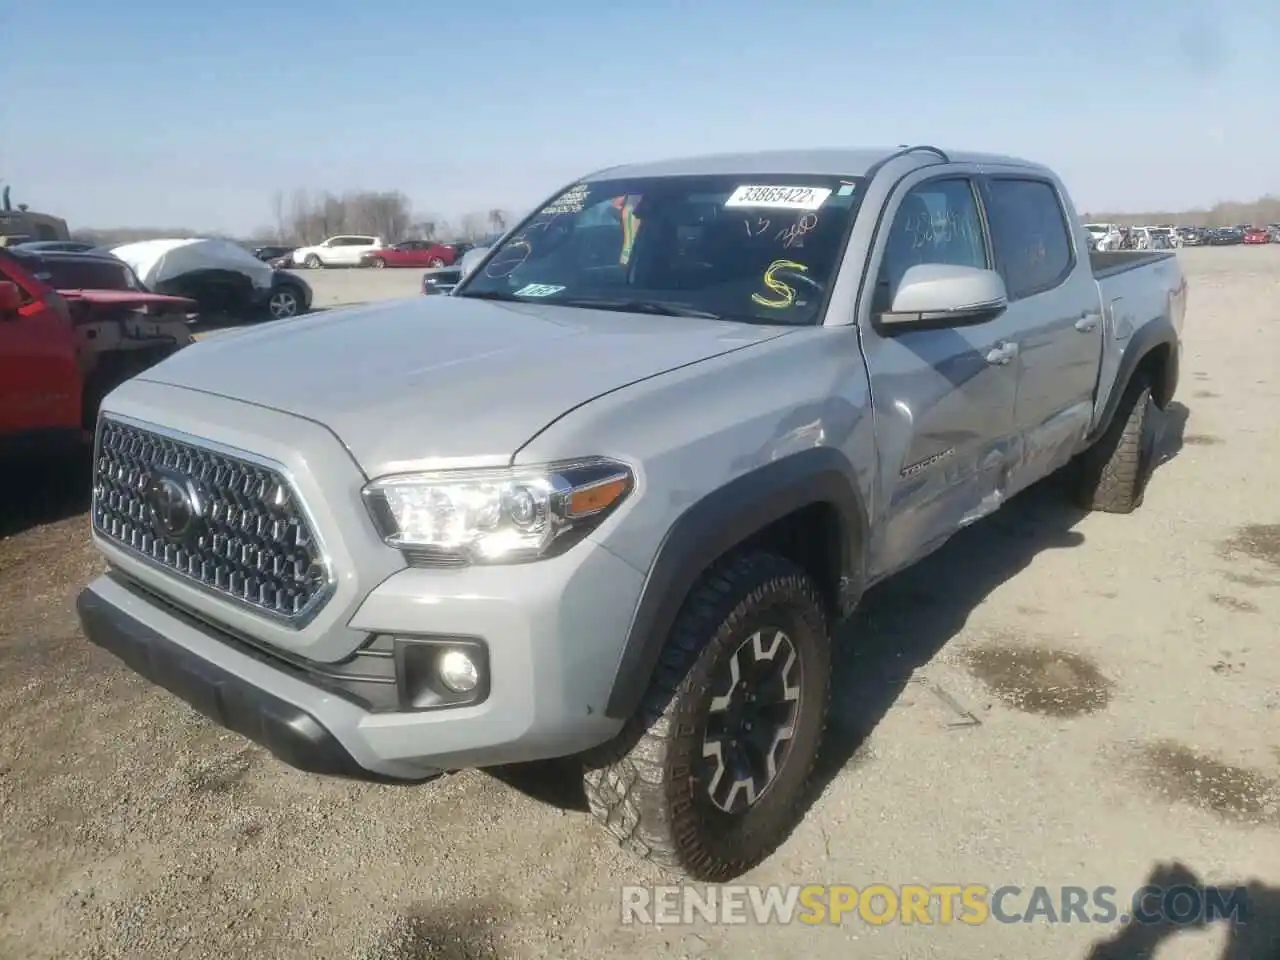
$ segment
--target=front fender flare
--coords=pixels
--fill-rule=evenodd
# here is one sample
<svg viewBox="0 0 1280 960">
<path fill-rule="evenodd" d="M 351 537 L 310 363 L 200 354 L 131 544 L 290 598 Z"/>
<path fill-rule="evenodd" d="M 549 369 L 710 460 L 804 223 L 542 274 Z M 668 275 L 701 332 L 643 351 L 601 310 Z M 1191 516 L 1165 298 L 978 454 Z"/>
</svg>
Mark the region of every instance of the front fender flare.
<svg viewBox="0 0 1280 960">
<path fill-rule="evenodd" d="M 849 459 L 832 447 L 817 447 L 774 461 L 738 477 L 689 506 L 668 529 L 649 568 L 633 617 L 604 713 L 611 718 L 626 719 L 633 715 L 647 690 L 669 634 L 690 590 L 715 561 L 776 521 L 804 507 L 825 503 L 835 509 L 840 525 L 841 594 L 852 602 L 860 593 L 865 577 L 866 509 Z"/>
</svg>

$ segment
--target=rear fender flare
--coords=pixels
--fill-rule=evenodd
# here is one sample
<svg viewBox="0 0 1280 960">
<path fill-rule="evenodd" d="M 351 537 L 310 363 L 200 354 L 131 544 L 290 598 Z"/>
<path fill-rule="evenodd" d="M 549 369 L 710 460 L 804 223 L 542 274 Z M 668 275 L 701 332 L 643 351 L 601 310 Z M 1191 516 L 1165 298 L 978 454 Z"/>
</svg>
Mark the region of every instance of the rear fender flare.
<svg viewBox="0 0 1280 960">
<path fill-rule="evenodd" d="M 1094 442 L 1104 434 L 1110 425 L 1136 371 L 1145 359 L 1162 346 L 1168 346 L 1168 358 L 1159 376 L 1150 386 L 1158 406 L 1165 407 L 1175 394 L 1179 378 L 1179 337 L 1171 321 L 1162 316 L 1139 327 L 1126 345 L 1120 360 L 1115 382 L 1089 441 Z"/>
</svg>

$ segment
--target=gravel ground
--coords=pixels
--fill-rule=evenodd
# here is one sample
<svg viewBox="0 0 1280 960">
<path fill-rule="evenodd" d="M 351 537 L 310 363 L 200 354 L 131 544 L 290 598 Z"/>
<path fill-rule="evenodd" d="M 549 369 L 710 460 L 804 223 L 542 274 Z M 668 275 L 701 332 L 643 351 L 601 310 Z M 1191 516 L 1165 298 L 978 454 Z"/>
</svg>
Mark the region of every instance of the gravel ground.
<svg viewBox="0 0 1280 960">
<path fill-rule="evenodd" d="M 745 879 L 760 883 L 1112 885 L 1127 895 L 1156 871 L 1190 870 L 1201 883 L 1254 883 L 1254 909 L 1228 960 L 1271 960 L 1280 947 L 1262 945 L 1280 917 L 1280 505 L 1273 486 L 1279 474 L 1280 247 L 1186 250 L 1181 256 L 1193 284 L 1180 398 L 1165 420 L 1164 458 L 1141 510 L 1132 516 L 1078 515 L 1048 489 L 1035 489 L 871 596 L 848 631 L 856 642 L 841 665 L 822 794 L 785 848 Z M 73 611 L 74 594 L 101 567 L 87 544 L 83 468 L 60 466 L 6 490 L 0 537 L 0 957 L 31 958 L 372 958 L 775 957 L 802 947 L 812 957 L 1083 959 L 1116 925 L 871 926 L 855 919 L 802 932 L 779 926 L 623 926 L 619 920 L 619 882 L 663 883 L 663 876 L 617 852 L 585 814 L 572 776 L 555 767 L 457 775 L 417 789 L 311 779 L 215 727 L 81 639 Z M 309 272 L 321 305 L 416 293 L 419 271 Z M 1174 934 L 1159 946 L 1159 960 L 1225 959 L 1222 924 Z M 1146 957 L 1168 928 L 1124 937 L 1106 957 Z"/>
</svg>

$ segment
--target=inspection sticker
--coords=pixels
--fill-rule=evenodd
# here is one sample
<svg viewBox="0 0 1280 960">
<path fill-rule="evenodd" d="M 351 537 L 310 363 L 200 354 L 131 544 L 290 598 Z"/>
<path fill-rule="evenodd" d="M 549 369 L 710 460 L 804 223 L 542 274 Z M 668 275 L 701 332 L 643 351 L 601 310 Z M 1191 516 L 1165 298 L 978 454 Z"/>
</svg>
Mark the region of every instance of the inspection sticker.
<svg viewBox="0 0 1280 960">
<path fill-rule="evenodd" d="M 565 289 L 564 285 L 533 284 L 529 284 L 514 292 L 516 296 L 535 297 L 544 297 L 553 295 Z"/>
<path fill-rule="evenodd" d="M 778 209 L 807 210 L 818 210 L 833 191 L 827 188 L 798 186 L 758 185 L 744 185 L 738 187 L 725 202 L 724 207 L 756 207 Z"/>
</svg>

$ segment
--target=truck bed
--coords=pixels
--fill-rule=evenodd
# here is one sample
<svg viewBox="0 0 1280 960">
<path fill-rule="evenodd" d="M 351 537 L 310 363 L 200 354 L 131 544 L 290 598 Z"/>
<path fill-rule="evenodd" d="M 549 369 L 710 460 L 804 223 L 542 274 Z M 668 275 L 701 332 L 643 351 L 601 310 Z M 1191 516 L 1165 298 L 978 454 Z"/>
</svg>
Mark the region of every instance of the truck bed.
<svg viewBox="0 0 1280 960">
<path fill-rule="evenodd" d="M 1116 383 L 1123 354 L 1135 331 L 1158 317 L 1167 316 L 1175 329 L 1180 332 L 1185 306 L 1185 285 L 1176 254 L 1170 251 L 1111 251 L 1090 253 L 1090 260 L 1103 311 L 1102 355 L 1095 417 L 1102 418 L 1112 388 Z M 1095 427 L 1102 421 L 1095 419 Z"/>
<path fill-rule="evenodd" d="M 1099 280 L 1132 270 L 1138 267 L 1157 262 L 1176 256 L 1173 251 L 1161 250 L 1163 251 L 1118 251 L 1090 252 L 1089 257 L 1094 276 Z"/>
</svg>

